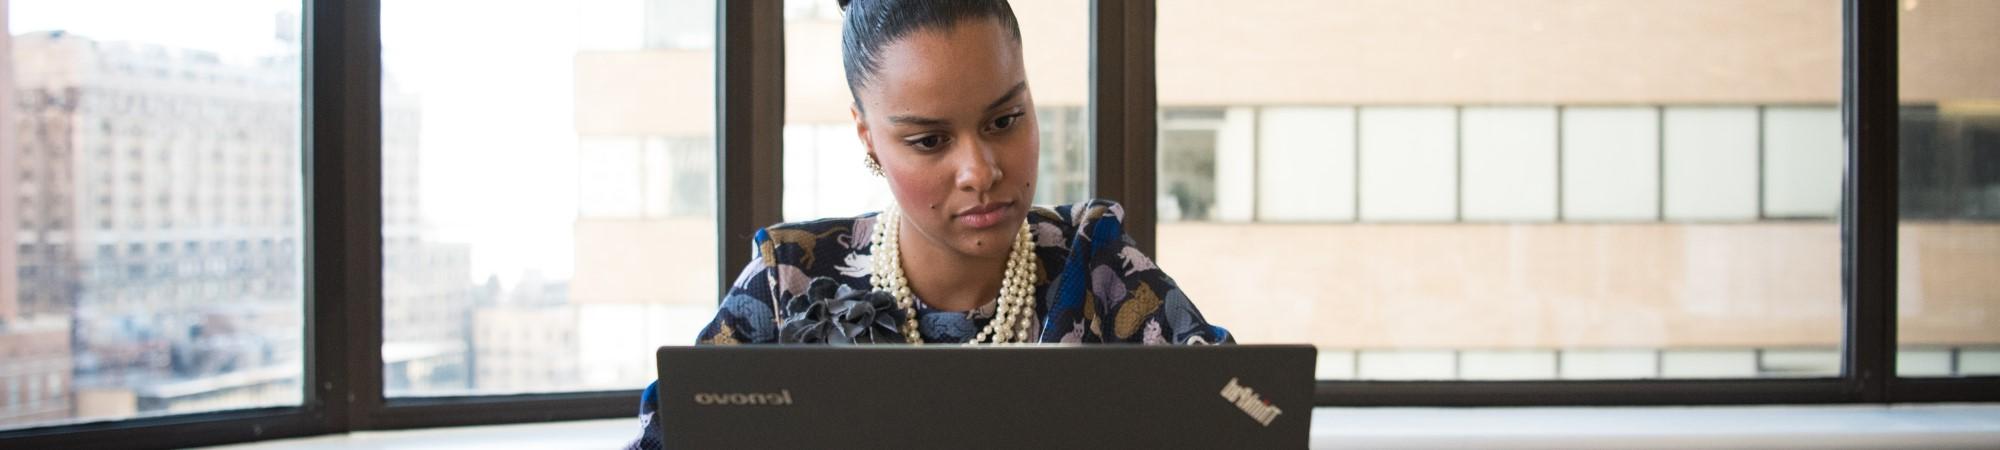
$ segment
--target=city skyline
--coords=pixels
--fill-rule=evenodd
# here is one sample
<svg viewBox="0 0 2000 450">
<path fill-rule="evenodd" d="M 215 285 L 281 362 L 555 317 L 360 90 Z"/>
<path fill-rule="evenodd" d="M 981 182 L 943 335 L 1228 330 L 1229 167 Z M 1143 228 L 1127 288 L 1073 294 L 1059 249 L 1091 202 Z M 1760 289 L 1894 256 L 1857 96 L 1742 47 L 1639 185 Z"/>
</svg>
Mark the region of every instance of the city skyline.
<svg viewBox="0 0 2000 450">
<path fill-rule="evenodd" d="M 427 31 L 429 24 L 458 21 L 463 10 L 480 2 L 416 2 L 392 4 L 393 12 L 384 16 L 385 53 L 385 90 L 398 90 L 415 104 L 434 103 L 419 119 L 428 126 L 416 140 L 423 148 L 420 170 L 428 178 L 475 178 L 467 182 L 419 185 L 434 212 L 423 226 L 438 240 L 460 242 L 479 249 L 470 283 L 497 276 L 506 287 L 532 272 L 544 278 L 568 278 L 573 274 L 572 250 L 558 244 L 572 232 L 568 218 L 576 214 L 575 195 L 552 195 L 574 187 L 574 170 L 544 171 L 551 167 L 575 167 L 575 141 L 571 131 L 542 125 L 569 123 L 567 89 L 509 98 L 497 97 L 496 92 L 534 93 L 522 87 L 569 85 L 568 61 L 575 48 L 573 43 L 524 33 L 510 41 L 495 42 L 488 37 L 510 33 L 471 33 L 455 37 Z M 283 44 L 260 44 L 243 36 L 268 37 L 274 43 L 299 16 L 296 2 L 257 0 L 207 0 L 188 5 L 136 0 L 57 1 L 11 0 L 9 17 L 11 33 L 58 30 L 94 41 L 128 41 L 137 46 L 209 52 L 233 63 L 284 53 Z M 584 33 L 573 22 L 551 21 L 526 11 L 510 17 L 493 17 L 483 23 L 496 28 L 523 20 L 569 25 L 555 30 L 554 37 Z M 148 17 L 174 16 L 188 9 L 218 15 L 215 27 L 186 28 Z M 467 70 L 489 61 L 506 61 L 528 69 L 511 79 Z M 453 47 L 472 50 L 451 61 L 411 56 Z M 526 139 L 480 132 L 493 129 L 524 130 L 540 134 Z M 534 173 L 546 183 L 511 183 L 512 173 Z M 622 2 L 599 1 L 575 4 L 574 11 L 580 17 L 590 5 Z M 117 8 L 134 14 L 98 14 L 105 8 Z M 454 40 L 481 36 L 479 46 Z M 485 165 L 492 170 L 467 172 L 464 167 Z M 520 191 L 496 191 L 490 188 L 516 186 Z M 520 236 L 552 237 L 547 239 L 524 239 Z"/>
<path fill-rule="evenodd" d="M 298 134 L 299 80 L 297 53 L 226 62 L 216 53 L 131 43 L 101 43 L 62 31 L 10 33 L 10 91 L 19 100 L 11 105 L 14 147 L 8 166 L 20 182 L 8 190 L 18 206 L 4 215 L 18 226 L 10 238 L 21 278 L 17 291 L 26 314 L 60 319 L 69 364 L 60 367 L 9 360 L 4 369 L 61 370 L 62 383 L 27 378 L 27 392 L 62 389 L 65 415 L 27 420 L 116 417 L 176 411 L 221 397 L 252 405 L 297 402 L 303 352 L 301 235 Z"/>
</svg>

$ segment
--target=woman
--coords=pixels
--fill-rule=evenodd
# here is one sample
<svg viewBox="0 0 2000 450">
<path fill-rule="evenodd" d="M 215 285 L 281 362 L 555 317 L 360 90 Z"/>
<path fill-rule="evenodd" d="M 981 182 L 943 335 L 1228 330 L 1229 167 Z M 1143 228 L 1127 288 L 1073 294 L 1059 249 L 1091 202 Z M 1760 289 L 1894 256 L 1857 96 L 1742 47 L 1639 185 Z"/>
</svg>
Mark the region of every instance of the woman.
<svg viewBox="0 0 2000 450">
<path fill-rule="evenodd" d="M 1027 86 L 1018 24 L 1006 0 L 844 0 L 843 54 L 857 134 L 866 149 L 865 166 L 887 181 L 896 203 L 877 214 L 776 225 L 759 231 L 753 239 L 756 258 L 741 272 L 712 322 L 699 335 L 700 344 L 890 342 L 937 344 L 1031 342 L 1185 344 L 1234 342 L 1227 330 L 1208 324 L 1175 284 L 1121 233 L 1122 207 L 1104 200 L 1051 208 L 1029 206 L 1037 176 L 1039 140 L 1032 90 Z M 649 386 L 641 405 L 642 420 L 653 416 L 655 390 Z M 650 427 L 635 448 L 658 447 L 657 431 Z"/>
</svg>

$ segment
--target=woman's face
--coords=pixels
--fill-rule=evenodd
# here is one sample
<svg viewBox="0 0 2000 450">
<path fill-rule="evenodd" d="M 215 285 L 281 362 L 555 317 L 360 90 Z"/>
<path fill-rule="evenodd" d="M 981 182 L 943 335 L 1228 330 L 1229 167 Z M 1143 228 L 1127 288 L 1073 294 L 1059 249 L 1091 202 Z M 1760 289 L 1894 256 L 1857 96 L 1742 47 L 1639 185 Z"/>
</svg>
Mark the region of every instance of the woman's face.
<svg viewBox="0 0 2000 450">
<path fill-rule="evenodd" d="M 1028 89 L 1019 46 L 996 20 L 969 20 L 947 31 L 919 30 L 882 47 L 876 73 L 856 93 L 860 108 L 855 115 L 857 130 L 867 150 L 878 160 L 909 225 L 933 244 L 972 257 L 1005 257 L 1028 211 L 1037 178 L 1039 135 L 1031 93 Z"/>
</svg>

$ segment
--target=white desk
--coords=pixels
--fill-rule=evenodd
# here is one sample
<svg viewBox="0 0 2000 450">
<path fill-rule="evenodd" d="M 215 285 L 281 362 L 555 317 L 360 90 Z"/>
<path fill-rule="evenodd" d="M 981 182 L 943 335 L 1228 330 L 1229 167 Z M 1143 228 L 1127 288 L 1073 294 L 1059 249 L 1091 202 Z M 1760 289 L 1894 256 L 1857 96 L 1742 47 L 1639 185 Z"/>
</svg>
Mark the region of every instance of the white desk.
<svg viewBox="0 0 2000 450">
<path fill-rule="evenodd" d="M 1575 448 L 1579 449 L 1636 448 L 2000 448 L 2000 404 L 1891 406 L 1865 405 L 1813 406 L 1548 408 L 1433 409 L 1427 408 L 1315 409 L 1312 437 L 1313 448 Z"/>
<path fill-rule="evenodd" d="M 1864 405 L 1665 408 L 1321 408 L 1314 411 L 1313 448 L 1967 448 L 2000 448 L 2000 404 L 1959 405 L 1869 406 Z M 612 419 L 554 423 L 358 433 L 264 442 L 219 448 L 331 450 L 340 449 L 555 449 L 616 448 L 636 436 L 637 419 Z"/>
</svg>

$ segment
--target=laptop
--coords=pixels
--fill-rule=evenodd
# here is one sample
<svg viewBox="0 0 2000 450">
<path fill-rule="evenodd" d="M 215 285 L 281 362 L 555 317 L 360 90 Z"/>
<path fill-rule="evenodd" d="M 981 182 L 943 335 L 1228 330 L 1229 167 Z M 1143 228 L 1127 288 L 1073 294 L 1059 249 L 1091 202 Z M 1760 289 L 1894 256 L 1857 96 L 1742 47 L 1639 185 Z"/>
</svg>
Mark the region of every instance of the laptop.
<svg viewBox="0 0 2000 450">
<path fill-rule="evenodd" d="M 1164 346 L 1104 345 L 969 347 L 913 346 L 773 346 L 671 346 L 658 349 L 659 384 L 658 411 L 654 419 L 668 448 L 954 448 L 1092 447 L 1111 448 L 1306 448 L 1308 441 L 1316 351 L 1309 345 Z"/>
</svg>

